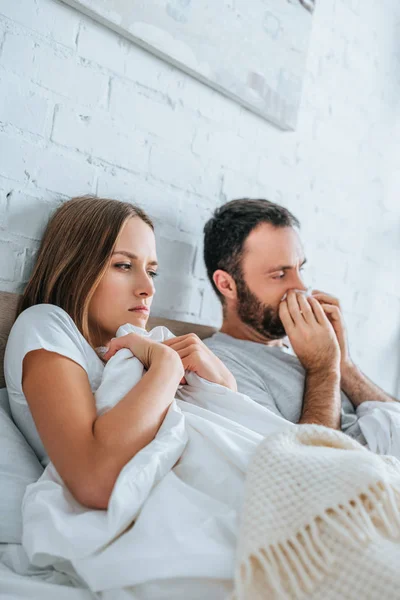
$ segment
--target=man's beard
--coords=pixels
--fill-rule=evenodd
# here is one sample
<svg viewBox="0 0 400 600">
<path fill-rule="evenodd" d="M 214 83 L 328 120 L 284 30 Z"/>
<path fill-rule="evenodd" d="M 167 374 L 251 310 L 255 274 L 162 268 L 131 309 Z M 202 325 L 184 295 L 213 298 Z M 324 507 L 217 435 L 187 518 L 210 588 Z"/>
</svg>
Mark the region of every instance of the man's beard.
<svg viewBox="0 0 400 600">
<path fill-rule="evenodd" d="M 238 315 L 243 322 L 251 327 L 260 334 L 268 339 L 275 340 L 285 337 L 286 333 L 281 320 L 279 316 L 278 311 L 269 305 L 263 304 L 251 291 L 242 278 L 238 278 L 236 282 L 238 303 L 237 308 Z"/>
</svg>

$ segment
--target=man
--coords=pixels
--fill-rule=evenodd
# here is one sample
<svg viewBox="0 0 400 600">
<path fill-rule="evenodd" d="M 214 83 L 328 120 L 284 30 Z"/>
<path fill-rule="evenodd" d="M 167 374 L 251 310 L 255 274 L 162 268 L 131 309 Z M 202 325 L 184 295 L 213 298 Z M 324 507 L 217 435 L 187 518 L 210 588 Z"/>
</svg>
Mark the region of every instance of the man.
<svg viewBox="0 0 400 600">
<path fill-rule="evenodd" d="M 374 384 L 356 367 L 349 355 L 344 322 L 338 300 L 327 294 L 316 290 L 307 295 L 302 273 L 306 260 L 298 232 L 299 222 L 286 208 L 265 200 L 240 199 L 229 202 L 217 209 L 205 226 L 204 257 L 209 279 L 222 303 L 223 311 L 223 323 L 220 331 L 205 341 L 206 345 L 224 362 L 236 379 L 239 390 L 277 414 L 294 423 L 314 423 L 342 430 L 363 443 L 364 439 L 357 422 L 356 407 L 367 400 L 390 402 L 395 400 Z M 296 357 L 285 345 L 287 335 Z"/>
</svg>

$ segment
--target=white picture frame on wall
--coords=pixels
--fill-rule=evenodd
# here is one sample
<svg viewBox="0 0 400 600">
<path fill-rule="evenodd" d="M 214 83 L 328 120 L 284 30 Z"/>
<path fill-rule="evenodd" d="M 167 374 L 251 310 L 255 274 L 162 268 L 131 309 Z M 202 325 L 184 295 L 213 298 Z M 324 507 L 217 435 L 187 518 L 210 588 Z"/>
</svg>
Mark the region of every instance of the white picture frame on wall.
<svg viewBox="0 0 400 600">
<path fill-rule="evenodd" d="M 299 108 L 315 0 L 62 0 L 124 36 L 128 39 L 229 97 L 284 130 L 295 130 Z"/>
</svg>

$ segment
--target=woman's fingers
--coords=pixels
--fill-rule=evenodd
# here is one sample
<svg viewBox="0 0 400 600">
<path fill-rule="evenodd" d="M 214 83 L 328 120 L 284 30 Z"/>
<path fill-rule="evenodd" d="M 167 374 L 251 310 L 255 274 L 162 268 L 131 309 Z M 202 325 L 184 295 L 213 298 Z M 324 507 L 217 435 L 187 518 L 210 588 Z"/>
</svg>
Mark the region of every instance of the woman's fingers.
<svg viewBox="0 0 400 600">
<path fill-rule="evenodd" d="M 191 344 L 185 346 L 178 350 L 174 348 L 176 352 L 177 352 L 181 359 L 183 359 L 189 356 L 192 356 L 200 353 L 200 347 L 195 344 Z"/>
<path fill-rule="evenodd" d="M 186 336 L 176 336 L 178 337 L 173 337 L 169 339 L 163 341 L 162 343 L 167 346 L 171 347 L 181 342 Z"/>
<path fill-rule="evenodd" d="M 204 345 L 199 338 L 193 334 L 189 334 L 187 335 L 174 338 L 164 341 L 163 344 L 167 345 L 176 351 L 181 350 L 189 346 L 196 345 Z"/>
<path fill-rule="evenodd" d="M 202 360 L 202 356 L 208 355 L 209 350 L 195 334 L 185 334 L 187 335 L 172 338 L 163 342 L 163 344 L 167 345 L 177 353 L 182 361 L 182 364 L 185 370 L 190 370 L 195 371 L 201 366 Z M 183 377 L 181 383 L 186 383 L 186 381 Z"/>
<path fill-rule="evenodd" d="M 107 352 L 104 353 L 102 358 L 104 359 L 102 360 L 108 361 L 111 357 L 115 355 L 116 352 L 120 349 L 118 346 L 116 342 L 117 342 L 118 338 L 112 338 L 109 343 Z"/>
<path fill-rule="evenodd" d="M 165 345 L 168 346 L 174 350 L 177 351 L 187 346 L 187 341 L 185 340 L 180 340 L 177 338 L 172 339 L 161 342 Z M 178 341 L 173 341 L 176 340 Z"/>
<path fill-rule="evenodd" d="M 141 354 L 140 350 L 147 341 L 139 335 L 135 333 L 131 332 L 131 333 L 121 336 L 117 338 L 112 338 L 109 343 L 109 347 L 107 352 L 103 355 L 103 359 L 106 361 L 110 360 L 118 351 L 124 348 L 129 349 L 135 356 L 137 351 L 140 355 Z"/>
<path fill-rule="evenodd" d="M 172 338 L 161 343 L 165 344 L 177 351 L 182 349 L 191 345 L 197 345 L 204 348 L 205 350 L 210 351 L 195 333 L 190 333 L 185 335 Z"/>
</svg>

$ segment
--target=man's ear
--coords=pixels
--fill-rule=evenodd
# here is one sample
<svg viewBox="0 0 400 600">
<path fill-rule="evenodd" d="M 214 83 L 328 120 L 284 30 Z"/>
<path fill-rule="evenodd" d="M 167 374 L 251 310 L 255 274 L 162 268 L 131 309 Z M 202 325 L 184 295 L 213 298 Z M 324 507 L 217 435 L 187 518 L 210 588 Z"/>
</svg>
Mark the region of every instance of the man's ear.
<svg viewBox="0 0 400 600">
<path fill-rule="evenodd" d="M 213 274 L 213 279 L 214 283 L 221 294 L 226 298 L 231 300 L 235 300 L 237 293 L 236 288 L 236 284 L 232 276 L 225 271 L 218 269 Z"/>
</svg>

